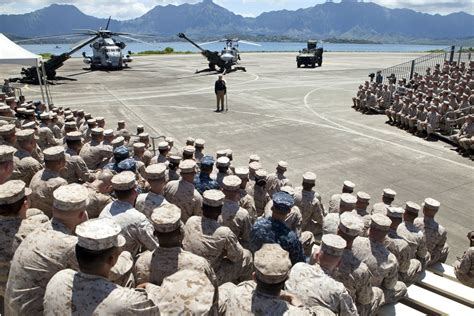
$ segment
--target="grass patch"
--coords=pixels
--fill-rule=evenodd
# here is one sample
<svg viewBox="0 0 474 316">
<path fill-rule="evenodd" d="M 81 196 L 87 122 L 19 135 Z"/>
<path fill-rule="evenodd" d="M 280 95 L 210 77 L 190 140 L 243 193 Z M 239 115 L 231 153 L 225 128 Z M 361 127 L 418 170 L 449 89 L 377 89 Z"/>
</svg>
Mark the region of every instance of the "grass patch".
<svg viewBox="0 0 474 316">
<path fill-rule="evenodd" d="M 42 56 L 42 58 L 46 60 L 51 58 L 52 54 L 50 53 L 41 53 L 38 55 Z"/>
<path fill-rule="evenodd" d="M 161 50 L 149 50 L 136 53 L 132 53 L 132 55 L 137 56 L 157 55 L 176 54 L 191 54 L 194 52 L 188 51 L 182 52 L 178 52 L 174 51 L 174 49 L 170 47 L 166 47 L 165 49 Z"/>
</svg>

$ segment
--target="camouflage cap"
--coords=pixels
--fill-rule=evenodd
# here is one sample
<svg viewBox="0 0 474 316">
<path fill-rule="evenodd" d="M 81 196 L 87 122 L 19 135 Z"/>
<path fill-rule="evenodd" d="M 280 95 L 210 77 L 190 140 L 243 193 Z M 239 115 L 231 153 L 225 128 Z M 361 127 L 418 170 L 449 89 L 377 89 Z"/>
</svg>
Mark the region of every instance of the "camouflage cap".
<svg viewBox="0 0 474 316">
<path fill-rule="evenodd" d="M 10 135 L 15 133 L 16 129 L 14 124 L 7 124 L 0 127 L 0 136 L 5 136 Z"/>
<path fill-rule="evenodd" d="M 201 158 L 200 162 L 201 166 L 213 166 L 215 162 L 213 157 L 209 155 L 207 155 L 202 158 Z"/>
<path fill-rule="evenodd" d="M 258 155 L 254 154 L 253 154 L 249 156 L 249 163 L 254 162 L 260 162 L 260 157 Z"/>
<path fill-rule="evenodd" d="M 387 210 L 387 216 L 390 218 L 402 218 L 405 211 L 402 207 L 389 206 Z"/>
<path fill-rule="evenodd" d="M 277 243 L 273 243 L 269 244 L 263 244 L 261 248 L 254 253 L 254 262 L 255 272 L 258 279 L 268 284 L 276 284 L 281 283 L 286 280 L 287 277 L 292 265 L 289 257 L 289 253 L 281 248 L 281 246 Z"/>
<path fill-rule="evenodd" d="M 303 183 L 315 184 L 316 182 L 317 177 L 315 173 L 311 172 L 308 172 L 304 173 L 302 177 L 303 177 Z"/>
<path fill-rule="evenodd" d="M 405 207 L 405 211 L 410 213 L 417 214 L 418 214 L 421 208 L 417 203 L 411 201 L 407 201 Z"/>
<path fill-rule="evenodd" d="M 196 163 L 195 161 L 191 159 L 187 159 L 180 162 L 179 167 L 181 173 L 184 174 L 188 173 L 192 173 L 196 172 Z"/>
<path fill-rule="evenodd" d="M 355 186 L 356 185 L 352 182 L 348 180 L 347 180 L 343 182 L 343 187 L 346 189 L 351 190 L 351 192 L 354 190 Z"/>
<path fill-rule="evenodd" d="M 278 192 L 273 194 L 272 198 L 273 204 L 273 208 L 274 208 L 281 212 L 288 213 L 292 210 L 291 209 L 294 205 L 294 199 L 291 195 L 286 192 Z"/>
<path fill-rule="evenodd" d="M 64 124 L 65 128 L 70 129 L 77 129 L 77 123 L 73 121 L 68 121 L 70 122 L 65 122 Z"/>
<path fill-rule="evenodd" d="M 39 115 L 41 121 L 42 120 L 49 120 L 51 118 L 51 114 L 48 112 L 44 112 Z"/>
<path fill-rule="evenodd" d="M 364 226 L 364 224 L 362 218 L 358 215 L 354 213 L 350 212 L 345 212 L 340 215 L 340 217 L 339 230 L 346 234 L 346 235 L 353 236 L 358 236 L 362 233 Z"/>
<path fill-rule="evenodd" d="M 96 124 L 97 123 L 96 119 L 92 118 L 90 119 L 88 119 L 87 122 L 88 125 Z"/>
<path fill-rule="evenodd" d="M 174 138 L 172 137 L 166 137 L 165 140 L 165 142 L 170 143 L 174 143 Z"/>
<path fill-rule="evenodd" d="M 157 163 L 159 164 L 153 164 L 148 166 L 145 170 L 145 178 L 148 180 L 157 180 L 164 179 L 166 175 L 166 171 L 167 169 L 166 165 L 162 163 Z"/>
<path fill-rule="evenodd" d="M 293 187 L 289 186 L 284 186 L 280 188 L 280 190 L 281 192 L 285 192 L 292 196 L 294 199 L 295 195 L 295 191 Z"/>
<path fill-rule="evenodd" d="M 440 206 L 440 202 L 432 198 L 427 198 L 424 200 L 423 207 L 424 208 L 431 209 L 437 211 L 439 211 L 438 210 Z"/>
<path fill-rule="evenodd" d="M 0 108 L 0 113 L 3 114 L 8 113 L 12 113 L 12 111 L 10 107 L 10 106 L 5 105 L 1 105 Z"/>
<path fill-rule="evenodd" d="M 158 304 L 160 313 L 167 315 L 208 315 L 212 310 L 214 302 L 215 289 L 206 275 L 202 272 L 194 270 L 188 270 L 184 269 L 177 272 L 165 278 L 157 295 L 159 297 Z"/>
<path fill-rule="evenodd" d="M 255 171 L 261 169 L 262 167 L 260 163 L 256 161 L 254 161 L 249 163 L 249 169 Z"/>
<path fill-rule="evenodd" d="M 187 137 L 186 141 L 186 145 L 194 146 L 195 143 L 195 139 L 192 137 Z"/>
<path fill-rule="evenodd" d="M 234 172 L 236 176 L 237 176 L 241 179 L 245 180 L 248 179 L 249 173 L 249 168 L 247 167 L 237 167 Z"/>
<path fill-rule="evenodd" d="M 140 142 L 137 142 L 133 144 L 133 148 L 136 150 L 138 150 L 145 149 L 146 145 L 144 143 Z"/>
<path fill-rule="evenodd" d="M 53 193 L 54 200 L 53 203 L 53 207 L 58 210 L 63 211 L 74 211 L 85 210 L 89 202 L 89 194 L 87 188 L 78 184 L 74 183 L 58 187 Z"/>
<path fill-rule="evenodd" d="M 0 162 L 4 162 L 13 161 L 13 156 L 16 151 L 16 150 L 14 147 L 6 145 L 0 145 Z"/>
<path fill-rule="evenodd" d="M 96 122 L 104 122 L 105 120 L 105 118 L 103 117 L 96 117 Z"/>
<path fill-rule="evenodd" d="M 383 196 L 391 199 L 394 199 L 397 193 L 393 190 L 389 188 L 387 188 L 383 190 Z"/>
<path fill-rule="evenodd" d="M 389 230 L 392 220 L 391 222 L 390 218 L 383 214 L 378 213 L 371 215 L 371 222 L 370 227 L 381 231 L 387 232 Z"/>
<path fill-rule="evenodd" d="M 219 157 L 217 160 L 216 166 L 219 167 L 228 167 L 230 164 L 230 159 L 227 157 L 226 157 L 222 156 L 224 157 Z"/>
<path fill-rule="evenodd" d="M 120 233 L 122 228 L 112 219 L 108 218 L 96 218 L 83 222 L 76 227 L 75 233 L 78 237 L 78 241 L 77 243 L 80 247 L 95 251 L 107 250 L 113 247 L 124 247 L 126 240 Z"/>
<path fill-rule="evenodd" d="M 103 134 L 105 134 L 103 135 L 107 137 L 111 136 L 114 136 L 114 131 L 111 129 L 105 129 Z"/>
<path fill-rule="evenodd" d="M 231 191 L 238 190 L 240 189 L 240 186 L 242 182 L 240 178 L 234 175 L 224 176 L 222 185 L 223 189 Z"/>
<path fill-rule="evenodd" d="M 125 140 L 123 136 L 119 136 L 115 138 L 111 141 L 111 145 L 115 148 L 121 146 L 123 146 Z"/>
<path fill-rule="evenodd" d="M 267 176 L 267 172 L 263 169 L 257 169 L 255 173 L 255 178 L 260 180 L 262 179 L 266 179 Z"/>
<path fill-rule="evenodd" d="M 199 138 L 195 140 L 194 144 L 196 148 L 203 148 L 205 144 L 205 140 L 200 138 Z"/>
<path fill-rule="evenodd" d="M 112 186 L 114 190 L 123 191 L 130 190 L 135 188 L 137 184 L 136 178 L 134 173 L 130 171 L 125 171 L 113 176 L 111 182 L 112 182 Z"/>
<path fill-rule="evenodd" d="M 172 232 L 178 229 L 181 225 L 180 218 L 181 220 L 181 209 L 177 206 L 173 204 L 164 204 L 154 209 L 153 210 L 150 218 L 155 230 L 161 233 L 167 233 Z"/>
<path fill-rule="evenodd" d="M 352 205 L 356 206 L 355 205 L 357 201 L 357 198 L 351 194 L 347 193 L 342 193 L 340 197 L 340 202 L 343 204 Z"/>
<path fill-rule="evenodd" d="M 195 147 L 190 145 L 186 145 L 188 146 L 185 146 L 183 150 L 183 154 L 193 155 L 195 152 Z"/>
<path fill-rule="evenodd" d="M 149 138 L 149 133 L 143 132 L 145 133 L 140 133 L 138 136 L 140 140 L 145 140 Z"/>
<path fill-rule="evenodd" d="M 226 157 L 227 155 L 227 150 L 225 149 L 221 149 L 223 150 L 219 150 L 216 152 L 216 156 L 218 160 L 221 157 Z"/>
<path fill-rule="evenodd" d="M 26 187 L 26 183 L 21 180 L 10 180 L 0 185 L 0 205 L 5 205 L 12 204 L 20 200 L 25 196 L 29 196 L 32 192 L 30 188 Z"/>
<path fill-rule="evenodd" d="M 119 162 L 117 165 L 118 172 L 130 171 L 135 173 L 137 169 L 137 162 L 135 159 L 131 158 L 127 158 Z"/>
<path fill-rule="evenodd" d="M 55 147 L 50 147 L 44 150 L 43 152 L 45 161 L 56 161 L 61 159 L 65 159 L 65 150 L 63 146 L 53 146 Z"/>
<path fill-rule="evenodd" d="M 285 161 L 279 161 L 277 166 L 278 168 L 283 170 L 287 170 L 288 166 L 288 163 Z"/>
<path fill-rule="evenodd" d="M 158 145 L 158 149 L 161 150 L 168 150 L 169 148 L 170 147 L 168 142 L 160 142 Z"/>
<path fill-rule="evenodd" d="M 78 131 L 74 131 L 66 134 L 65 139 L 71 141 L 78 141 L 82 140 L 82 133 Z"/>
<path fill-rule="evenodd" d="M 27 141 L 33 139 L 35 134 L 34 130 L 30 129 L 22 129 L 24 130 L 19 130 L 16 132 L 16 136 L 18 141 Z"/>
<path fill-rule="evenodd" d="M 22 129 L 33 129 L 33 130 L 37 127 L 37 123 L 35 121 L 31 121 L 26 123 L 25 122 L 22 126 Z"/>
<path fill-rule="evenodd" d="M 325 254 L 333 256 L 340 257 L 342 254 L 347 244 L 345 240 L 341 237 L 337 235 L 333 234 L 325 234 L 322 236 L 321 243 L 321 251 Z"/>
<path fill-rule="evenodd" d="M 357 192 L 357 200 L 367 203 L 369 203 L 369 202 L 371 198 L 371 196 L 367 193 L 362 191 L 358 191 L 360 192 Z"/>
<path fill-rule="evenodd" d="M 96 135 L 98 136 L 103 135 L 104 131 L 104 129 L 99 127 L 95 128 L 93 128 L 91 129 L 91 133 L 92 135 Z"/>
<path fill-rule="evenodd" d="M 182 158 L 182 157 L 176 155 L 173 155 L 169 156 L 168 160 L 173 163 L 175 164 L 179 164 L 181 162 Z"/>
<path fill-rule="evenodd" d="M 218 207 L 223 205 L 224 200 L 225 196 L 223 192 L 219 190 L 206 190 L 203 194 L 203 204 L 213 207 Z"/>
</svg>

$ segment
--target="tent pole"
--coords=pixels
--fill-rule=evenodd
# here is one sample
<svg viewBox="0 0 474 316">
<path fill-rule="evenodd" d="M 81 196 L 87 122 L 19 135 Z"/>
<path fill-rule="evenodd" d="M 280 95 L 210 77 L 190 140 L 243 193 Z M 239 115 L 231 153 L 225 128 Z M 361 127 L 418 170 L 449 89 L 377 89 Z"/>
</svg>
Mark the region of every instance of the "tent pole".
<svg viewBox="0 0 474 316">
<path fill-rule="evenodd" d="M 40 66 L 38 60 L 37 62 L 37 67 L 36 67 L 38 78 L 39 83 L 42 97 L 43 102 L 46 103 L 46 102 L 43 89 L 43 84 L 41 79 L 41 75 L 39 69 Z M 49 109 L 49 105 L 48 103 L 48 107 Z"/>
<path fill-rule="evenodd" d="M 41 62 L 42 68 L 43 78 L 43 82 L 45 85 L 46 94 L 48 102 L 48 105 L 52 104 L 52 97 L 47 80 L 47 78 L 45 78 L 46 70 L 45 72 L 44 62 Z"/>
</svg>

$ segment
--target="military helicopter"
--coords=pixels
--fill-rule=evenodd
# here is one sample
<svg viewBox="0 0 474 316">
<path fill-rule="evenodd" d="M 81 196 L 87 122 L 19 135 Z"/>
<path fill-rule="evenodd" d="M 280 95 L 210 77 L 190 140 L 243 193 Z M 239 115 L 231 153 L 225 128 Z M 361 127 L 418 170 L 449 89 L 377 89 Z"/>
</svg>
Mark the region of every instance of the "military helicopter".
<svg viewBox="0 0 474 316">
<path fill-rule="evenodd" d="M 238 65 L 238 64 L 241 59 L 239 49 L 239 42 L 245 44 L 257 46 L 261 46 L 259 44 L 237 39 L 224 39 L 200 44 L 200 45 L 196 43 L 190 39 L 183 33 L 179 33 L 177 37 L 184 39 L 200 50 L 202 55 L 208 60 L 209 64 L 209 68 L 197 71 L 195 72 L 197 73 L 215 71 L 217 71 L 224 74 L 239 70 L 246 72 L 246 68 Z M 221 52 L 213 51 L 208 50 L 201 47 L 210 44 L 217 43 L 221 43 L 225 43 L 225 47 Z"/>
<path fill-rule="evenodd" d="M 114 32 L 108 30 L 111 18 L 110 16 L 104 29 L 101 28 L 96 31 L 88 29 L 82 30 L 73 30 L 80 33 L 56 35 L 17 41 L 16 43 L 25 42 L 36 40 L 85 36 L 92 36 L 81 41 L 73 46 L 70 50 L 59 55 L 52 55 L 44 64 L 47 80 L 52 80 L 65 79 L 67 78 L 60 78 L 56 76 L 56 70 L 63 66 L 64 62 L 70 58 L 74 53 L 89 44 L 93 51 L 93 56 L 87 56 L 83 51 L 84 63 L 89 64 L 91 70 L 101 69 L 108 70 L 119 70 L 129 66 L 127 64 L 133 61 L 130 50 L 124 57 L 122 51 L 127 45 L 123 42 L 116 41 L 112 36 L 122 37 L 130 40 L 148 44 L 148 43 L 130 36 L 153 37 L 155 36 Z M 11 81 L 19 81 L 24 83 L 35 84 L 39 83 L 36 67 L 24 68 L 21 70 L 22 78 L 12 78 Z"/>
</svg>

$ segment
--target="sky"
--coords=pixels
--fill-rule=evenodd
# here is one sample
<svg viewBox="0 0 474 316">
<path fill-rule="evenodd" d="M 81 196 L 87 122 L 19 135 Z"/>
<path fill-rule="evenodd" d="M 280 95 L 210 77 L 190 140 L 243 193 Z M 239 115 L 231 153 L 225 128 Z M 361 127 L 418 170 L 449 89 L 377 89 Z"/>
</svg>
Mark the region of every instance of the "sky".
<svg viewBox="0 0 474 316">
<path fill-rule="evenodd" d="M 86 14 L 98 17 L 107 17 L 111 14 L 114 19 L 122 20 L 139 17 L 157 5 L 192 3 L 200 2 L 202 0 L 69 0 L 0 0 L 0 14 L 18 14 L 30 12 L 44 7 L 54 3 L 73 4 Z M 255 17 L 264 12 L 284 9 L 293 10 L 309 7 L 321 3 L 326 2 L 326 0 L 214 0 L 214 2 L 226 8 L 235 13 L 245 16 Z M 364 2 L 373 2 L 391 8 L 407 8 L 426 13 L 447 15 L 446 14 L 463 11 L 474 15 L 474 0 L 434 0 L 430 1 L 422 0 L 364 0 Z M 340 0 L 333 0 L 333 2 L 340 2 Z"/>
</svg>

